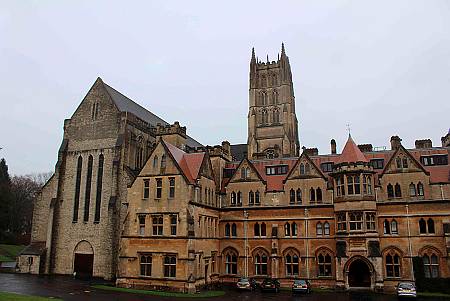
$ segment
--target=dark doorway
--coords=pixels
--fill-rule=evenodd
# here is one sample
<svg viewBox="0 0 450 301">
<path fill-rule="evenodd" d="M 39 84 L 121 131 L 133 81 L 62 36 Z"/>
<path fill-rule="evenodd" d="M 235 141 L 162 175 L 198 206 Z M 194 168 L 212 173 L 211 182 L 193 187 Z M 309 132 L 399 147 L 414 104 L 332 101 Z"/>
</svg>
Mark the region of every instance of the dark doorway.
<svg viewBox="0 0 450 301">
<path fill-rule="evenodd" d="M 370 287 L 371 285 L 371 276 L 369 268 L 367 264 L 363 261 L 358 259 L 351 263 L 350 267 L 349 268 L 348 278 L 349 286 L 352 287 Z"/>
<path fill-rule="evenodd" d="M 92 254 L 83 254 L 75 253 L 74 268 L 75 275 L 77 278 L 84 279 L 88 279 L 92 277 L 93 273 L 93 263 L 94 255 Z"/>
</svg>

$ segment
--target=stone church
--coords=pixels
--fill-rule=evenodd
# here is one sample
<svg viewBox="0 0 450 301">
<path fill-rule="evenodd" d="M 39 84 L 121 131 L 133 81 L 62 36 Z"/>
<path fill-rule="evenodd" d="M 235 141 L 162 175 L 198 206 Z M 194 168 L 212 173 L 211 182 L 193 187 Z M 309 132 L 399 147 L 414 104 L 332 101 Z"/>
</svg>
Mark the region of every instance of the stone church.
<svg viewBox="0 0 450 301">
<path fill-rule="evenodd" d="M 37 274 L 74 274 L 78 276 L 115 279 L 117 286 L 152 289 L 167 289 L 189 292 L 213 283 L 234 282 L 241 276 L 255 277 L 258 281 L 268 277 L 278 278 L 283 286 L 290 286 L 295 278 L 309 279 L 313 285 L 347 289 L 363 287 L 375 290 L 391 290 L 401 280 L 414 280 L 414 260 L 420 264 L 426 278 L 450 277 L 448 253 L 450 249 L 450 169 L 448 162 L 450 147 L 450 132 L 442 137 L 441 146 L 433 146 L 430 139 L 416 140 L 414 149 L 406 149 L 397 135 L 390 138 L 390 148 L 377 148 L 369 144 L 357 144 L 349 134 L 341 153 L 337 153 L 337 142 L 332 138 L 328 154 L 319 154 L 316 148 L 300 148 L 292 77 L 289 59 L 283 45 L 277 61 L 260 62 L 253 51 L 250 62 L 248 135 L 246 144 L 231 145 L 226 141 L 214 146 L 205 146 L 188 136 L 186 129 L 177 122 L 169 124 L 98 79 L 91 88 L 71 118 L 64 121 L 64 137 L 59 150 L 55 173 L 42 190 L 34 208 L 32 242 L 19 257 L 20 272 Z"/>
</svg>

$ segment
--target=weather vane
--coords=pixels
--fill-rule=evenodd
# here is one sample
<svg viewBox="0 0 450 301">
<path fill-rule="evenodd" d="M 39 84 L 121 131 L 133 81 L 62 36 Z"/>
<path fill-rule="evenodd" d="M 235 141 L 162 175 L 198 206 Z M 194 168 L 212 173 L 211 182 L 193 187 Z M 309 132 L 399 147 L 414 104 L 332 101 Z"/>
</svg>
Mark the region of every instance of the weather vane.
<svg viewBox="0 0 450 301">
<path fill-rule="evenodd" d="M 347 129 L 349 137 L 351 137 L 351 130 L 350 125 L 351 124 L 347 123 Z"/>
</svg>

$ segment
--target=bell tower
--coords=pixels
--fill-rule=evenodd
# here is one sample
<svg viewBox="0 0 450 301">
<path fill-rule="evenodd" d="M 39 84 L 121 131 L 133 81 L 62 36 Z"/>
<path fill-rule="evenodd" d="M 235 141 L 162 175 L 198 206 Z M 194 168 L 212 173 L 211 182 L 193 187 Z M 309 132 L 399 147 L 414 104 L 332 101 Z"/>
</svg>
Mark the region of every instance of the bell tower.
<svg viewBox="0 0 450 301">
<path fill-rule="evenodd" d="M 299 150 L 298 125 L 295 110 L 295 101 L 291 70 L 289 60 L 285 51 L 284 44 L 282 44 L 281 55 L 278 55 L 277 61 L 270 61 L 267 55 L 267 62 L 261 62 L 255 57 L 255 53 L 253 48 L 250 64 L 249 110 L 248 117 L 248 138 L 247 143 L 249 159 L 272 158 L 289 157 L 298 156 Z"/>
</svg>

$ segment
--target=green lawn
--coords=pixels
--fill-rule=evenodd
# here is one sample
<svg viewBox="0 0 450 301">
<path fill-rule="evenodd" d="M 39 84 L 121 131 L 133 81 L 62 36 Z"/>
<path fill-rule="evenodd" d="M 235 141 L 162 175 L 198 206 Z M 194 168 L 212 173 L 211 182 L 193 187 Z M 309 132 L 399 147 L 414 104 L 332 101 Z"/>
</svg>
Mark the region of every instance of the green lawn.
<svg viewBox="0 0 450 301">
<path fill-rule="evenodd" d="M 417 295 L 421 297 L 431 297 L 446 298 L 450 298 L 450 294 L 441 293 L 431 292 L 418 292 Z"/>
<path fill-rule="evenodd" d="M 26 246 L 18 245 L 12 245 L 0 244 L 0 261 L 15 261 L 18 255 L 25 247 Z"/>
<path fill-rule="evenodd" d="M 14 293 L 0 292 L 0 301 L 47 301 L 52 300 L 52 301 L 56 300 L 60 300 L 62 301 L 62 299 L 52 298 L 41 297 L 35 296 L 23 295 Z"/>
<path fill-rule="evenodd" d="M 220 296 L 226 295 L 224 291 L 206 291 L 194 294 L 189 294 L 173 292 L 155 291 L 145 290 L 131 289 L 102 285 L 94 285 L 91 287 L 99 289 L 115 291 L 129 293 L 140 294 L 160 296 L 166 297 L 195 298 L 208 298 Z"/>
</svg>

